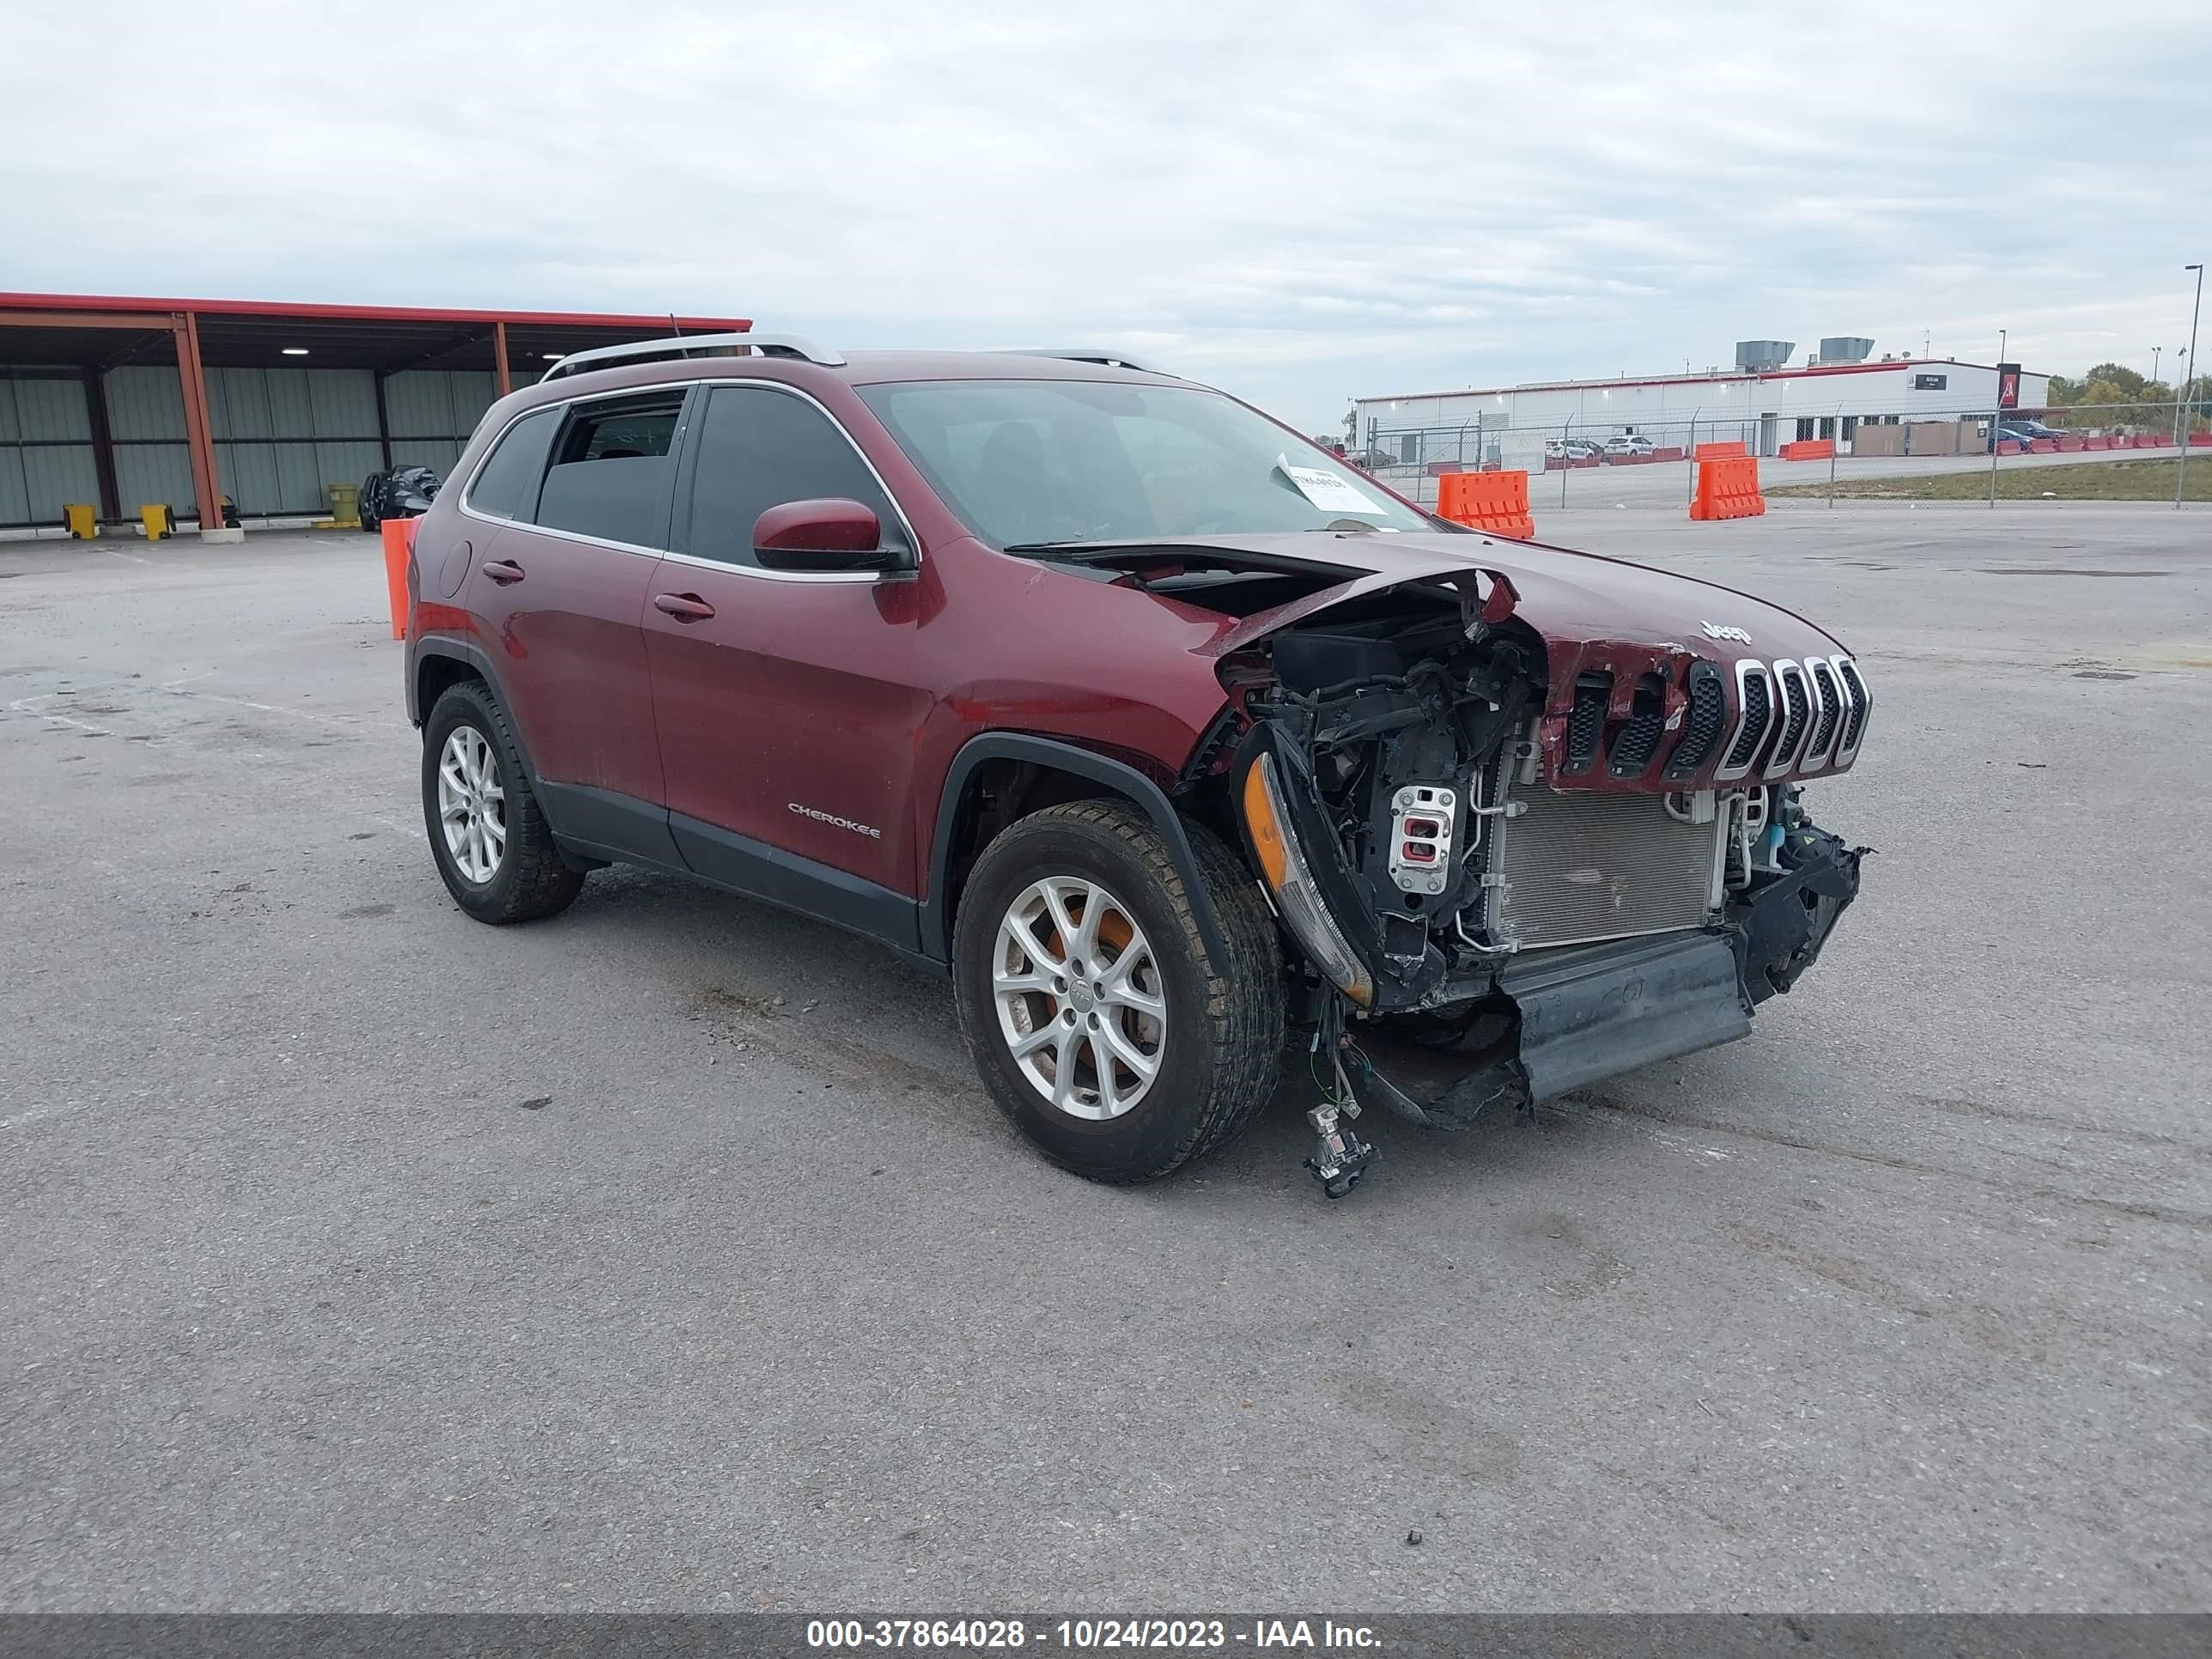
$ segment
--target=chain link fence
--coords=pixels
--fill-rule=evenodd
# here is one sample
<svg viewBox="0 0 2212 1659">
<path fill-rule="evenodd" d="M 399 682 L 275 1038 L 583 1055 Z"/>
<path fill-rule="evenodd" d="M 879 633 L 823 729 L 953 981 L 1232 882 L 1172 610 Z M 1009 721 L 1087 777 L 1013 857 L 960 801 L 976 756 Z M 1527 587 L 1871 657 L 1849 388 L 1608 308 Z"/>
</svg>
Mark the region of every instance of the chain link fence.
<svg viewBox="0 0 2212 1659">
<path fill-rule="evenodd" d="M 1372 421 L 1346 457 L 1410 500 L 1433 507 L 1440 477 L 1464 471 L 1522 470 L 1530 473 L 1532 504 L 1600 504 L 1620 493 L 1629 469 L 1674 469 L 1685 501 L 1694 489 L 1694 461 L 1699 447 L 1730 443 L 1762 459 L 1762 476 L 1771 482 L 1796 483 L 1897 472 L 1960 470 L 1975 458 L 1985 458 L 1993 468 L 2048 464 L 2079 455 L 2151 459 L 2187 452 L 2190 463 L 2212 466 L 2212 399 L 2193 404 L 2170 402 L 1995 410 L 1960 408 L 1901 415 L 1829 410 L 1746 417 L 1693 411 L 1678 418 L 1629 422 L 1586 418 L 1531 424 L 1499 410 L 1455 425 L 1388 427 Z M 1656 475 L 1638 470 L 1635 495 L 1648 501 L 1656 495 Z"/>
</svg>

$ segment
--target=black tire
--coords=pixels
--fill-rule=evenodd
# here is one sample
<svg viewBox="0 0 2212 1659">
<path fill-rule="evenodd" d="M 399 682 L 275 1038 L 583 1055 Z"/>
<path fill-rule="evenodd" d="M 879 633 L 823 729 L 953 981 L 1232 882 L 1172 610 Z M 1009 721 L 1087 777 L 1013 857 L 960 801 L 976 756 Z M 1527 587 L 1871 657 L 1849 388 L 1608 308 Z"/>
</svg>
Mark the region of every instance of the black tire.
<svg viewBox="0 0 2212 1659">
<path fill-rule="evenodd" d="M 507 715 L 483 682 L 468 678 L 452 684 L 438 697 L 423 727 L 422 787 L 426 830 L 441 878 L 461 909 L 482 922 L 504 924 L 542 919 L 564 910 L 575 899 L 584 877 L 562 860 L 520 759 Z M 447 842 L 439 805 L 439 772 L 447 739 L 465 726 L 484 737 L 498 764 L 506 835 L 504 848 L 485 880 L 474 880 L 460 868 Z"/>
<path fill-rule="evenodd" d="M 1160 834 L 1146 814 L 1122 801 L 1084 801 L 1050 807 L 1017 822 L 988 846 L 973 868 L 962 894 L 953 945 L 956 1003 L 963 1038 L 991 1098 L 1044 1157 L 1090 1180 L 1118 1184 L 1154 1180 L 1236 1137 L 1272 1097 L 1278 1074 L 1285 1024 L 1283 956 L 1271 914 L 1243 866 L 1203 827 L 1187 829 L 1228 957 L 1210 957 L 1194 921 L 1191 897 Z M 1091 1120 L 1060 1109 L 1033 1084 L 1011 1051 L 991 986 L 1002 920 L 1030 884 L 1055 874 L 1079 878 L 1103 886 L 1151 943 L 1167 1017 L 1154 1080 L 1121 1116 Z"/>
<path fill-rule="evenodd" d="M 380 530 L 380 520 L 371 514 L 361 511 L 358 514 L 360 528 L 365 532 L 374 533 Z"/>
</svg>

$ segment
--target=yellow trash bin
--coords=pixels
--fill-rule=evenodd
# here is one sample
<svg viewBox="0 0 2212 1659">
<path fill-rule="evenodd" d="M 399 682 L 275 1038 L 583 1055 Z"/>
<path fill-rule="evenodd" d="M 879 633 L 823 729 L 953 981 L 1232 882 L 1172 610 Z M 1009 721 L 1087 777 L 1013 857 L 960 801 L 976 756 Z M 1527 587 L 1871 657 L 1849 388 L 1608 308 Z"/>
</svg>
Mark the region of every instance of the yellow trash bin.
<svg viewBox="0 0 2212 1659">
<path fill-rule="evenodd" d="M 72 538 L 92 539 L 97 536 L 97 509 L 93 504 L 70 503 L 64 506 L 64 524 L 68 533 Z"/>
<path fill-rule="evenodd" d="M 359 486 L 349 484 L 328 484 L 325 489 L 331 498 L 332 510 L 331 523 L 334 527 L 358 527 L 360 521 L 358 507 Z"/>
<path fill-rule="evenodd" d="M 170 537 L 173 532 L 173 525 L 169 507 L 164 503 L 142 504 L 141 515 L 147 539 L 153 541 Z"/>
</svg>

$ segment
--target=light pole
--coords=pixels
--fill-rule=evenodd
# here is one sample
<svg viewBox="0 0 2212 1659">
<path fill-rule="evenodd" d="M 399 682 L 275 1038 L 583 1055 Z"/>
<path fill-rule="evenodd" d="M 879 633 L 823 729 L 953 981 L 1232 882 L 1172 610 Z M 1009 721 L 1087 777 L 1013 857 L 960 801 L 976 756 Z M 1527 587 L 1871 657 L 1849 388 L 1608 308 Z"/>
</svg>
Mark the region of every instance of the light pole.
<svg viewBox="0 0 2212 1659">
<path fill-rule="evenodd" d="M 1999 434 L 2002 415 L 2001 400 L 2002 373 L 1998 374 L 1999 392 L 1993 396 L 1993 407 L 1987 437 L 1990 464 L 1989 504 L 1993 510 L 1996 501 Z M 2004 360 L 2004 348 L 2008 331 L 2001 327 L 1997 363 L 2001 367 Z"/>
<path fill-rule="evenodd" d="M 2162 354 L 2162 348 L 2154 348 L 2154 371 L 2151 380 L 2154 384 L 2158 382 L 2160 363 Z"/>
<path fill-rule="evenodd" d="M 2179 399 L 2180 409 L 2180 447 L 2177 463 L 2177 488 L 2175 501 L 2178 511 L 2183 504 L 2186 459 L 2190 436 L 2188 415 L 2195 377 L 2195 354 L 2203 278 L 2203 266 L 2202 262 L 2184 266 L 2185 270 L 2197 273 L 2195 296 L 2192 307 L 2192 322 L 2185 371 Z"/>
</svg>

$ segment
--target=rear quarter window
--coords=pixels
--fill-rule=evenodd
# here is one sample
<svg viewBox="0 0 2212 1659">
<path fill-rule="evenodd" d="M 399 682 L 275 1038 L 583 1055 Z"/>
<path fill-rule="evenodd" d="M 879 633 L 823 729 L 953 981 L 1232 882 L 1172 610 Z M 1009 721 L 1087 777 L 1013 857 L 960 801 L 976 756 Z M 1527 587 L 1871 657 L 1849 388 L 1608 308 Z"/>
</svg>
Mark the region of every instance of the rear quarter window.
<svg viewBox="0 0 2212 1659">
<path fill-rule="evenodd" d="M 474 512 L 493 518 L 528 520 L 535 514 L 539 486 L 552 438 L 558 427 L 562 411 L 558 408 L 537 410 L 515 422 L 500 439 L 491 454 L 477 471 L 464 501 Z"/>
</svg>

